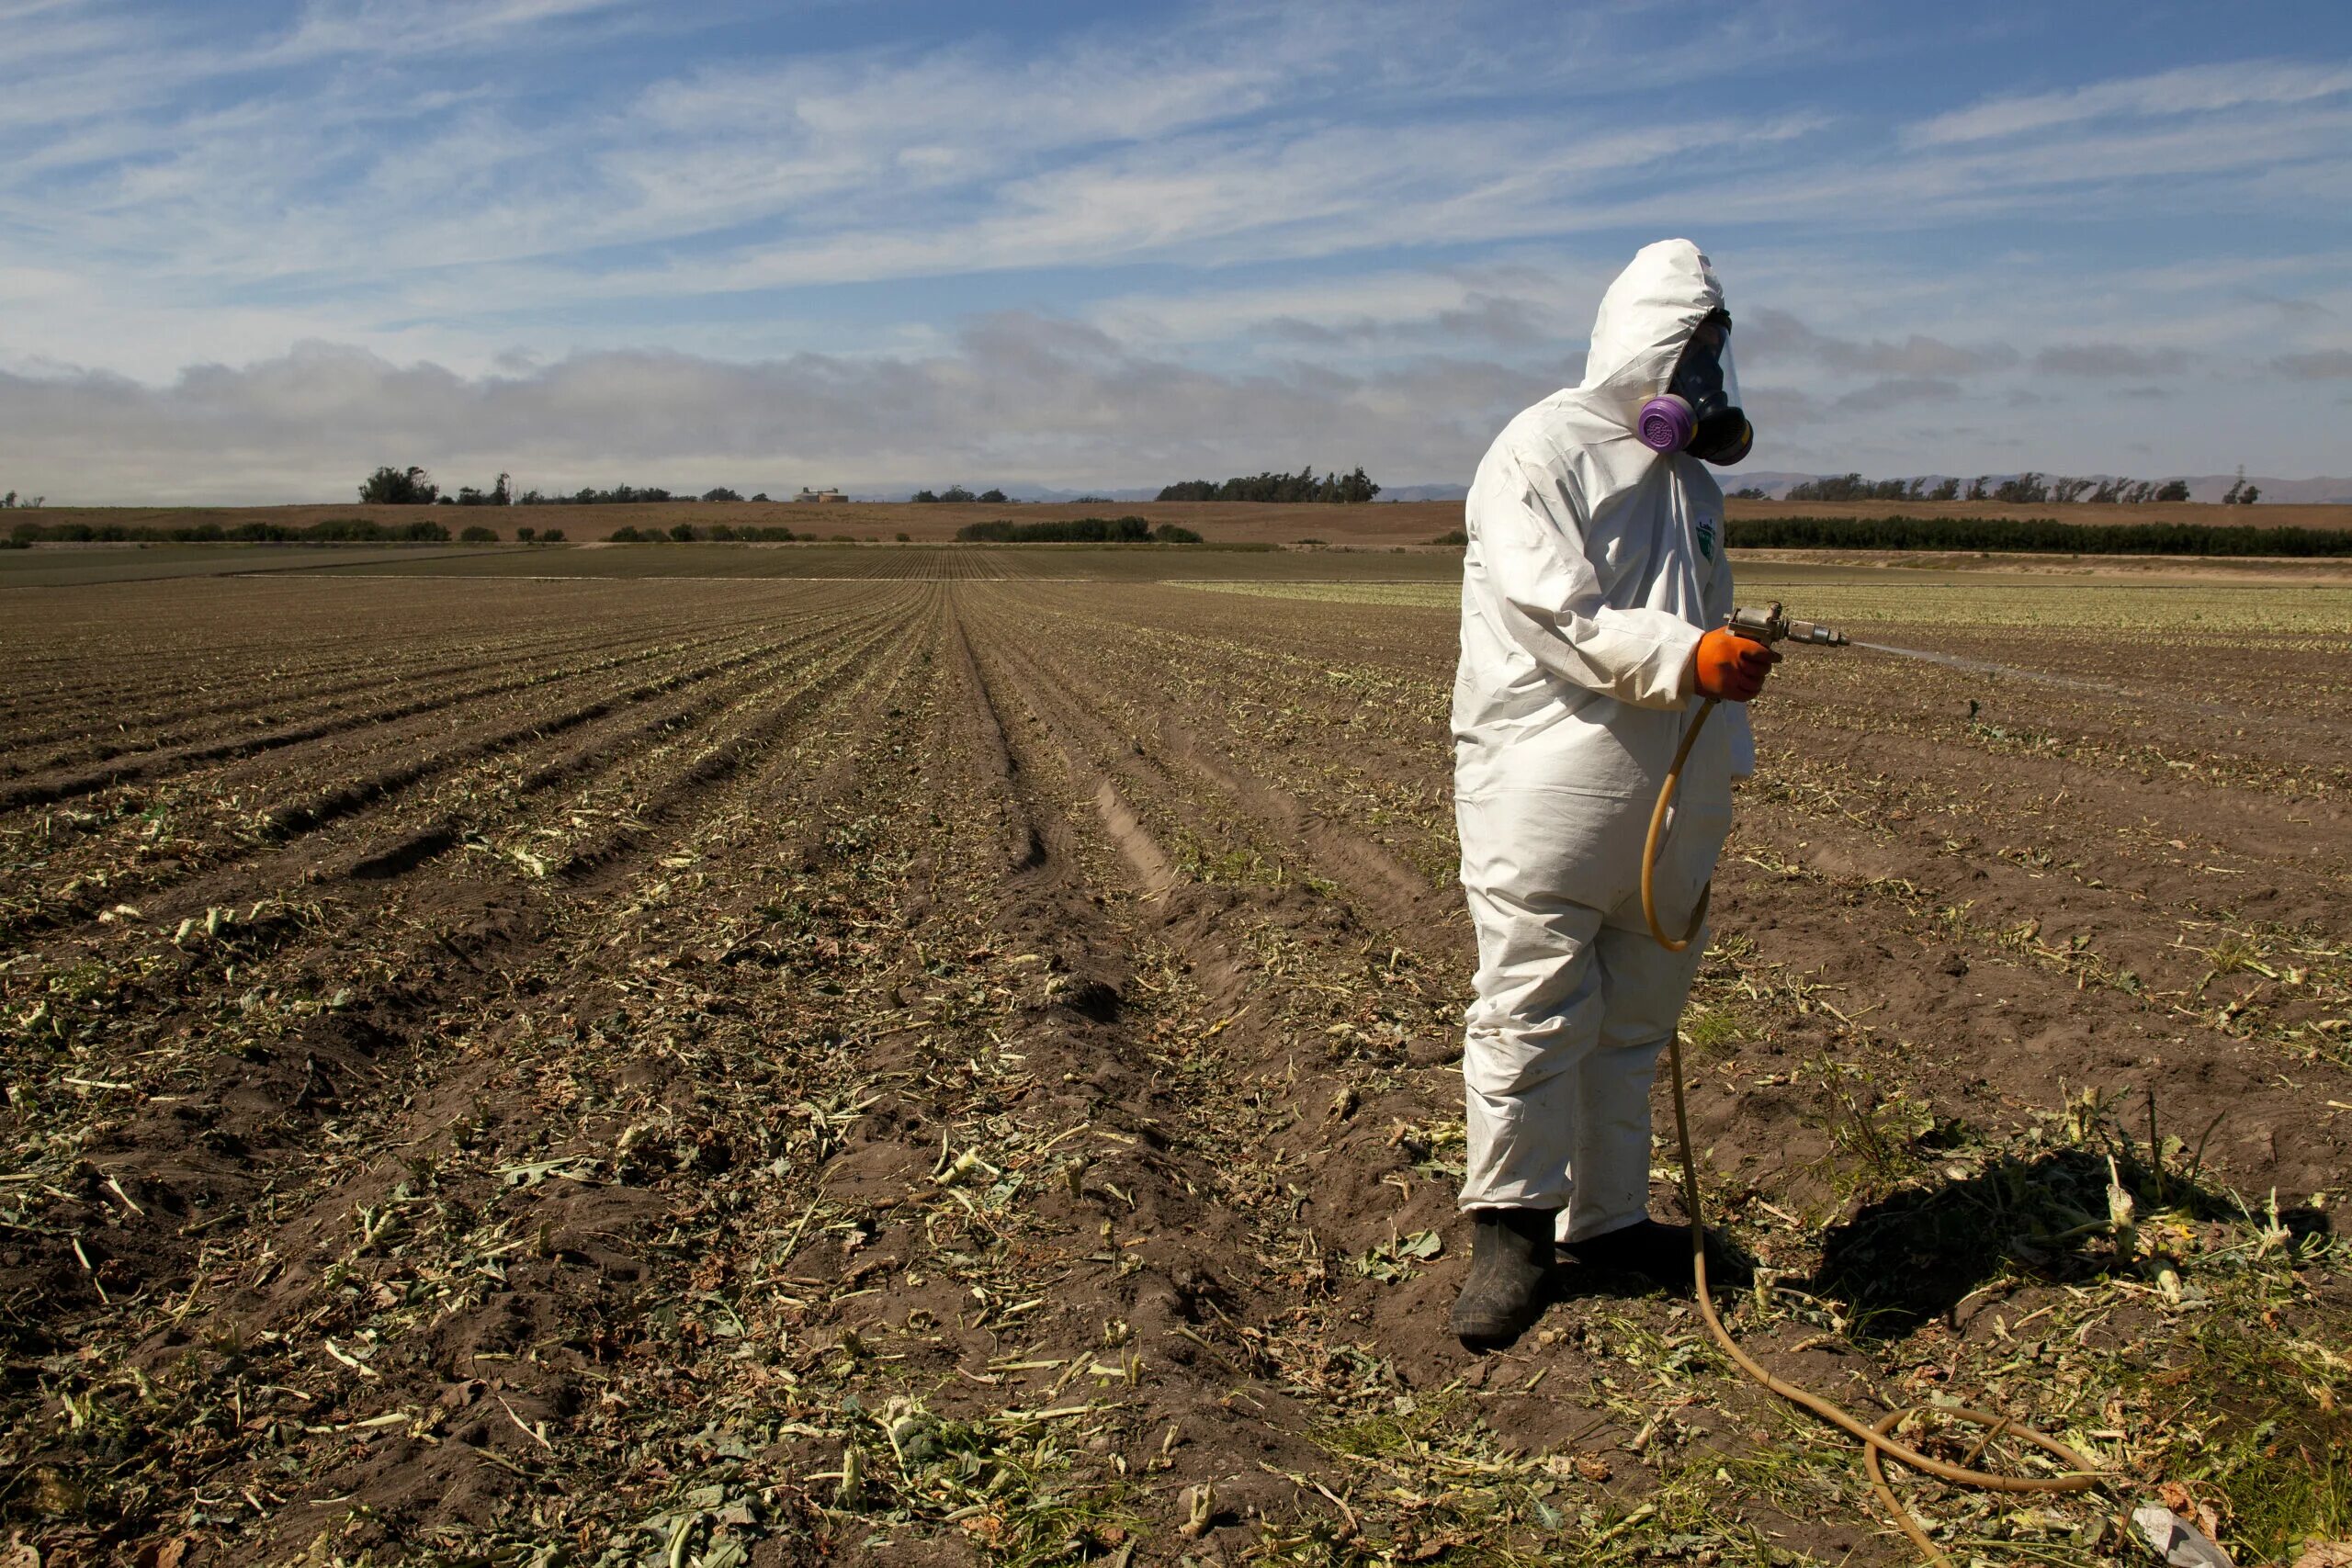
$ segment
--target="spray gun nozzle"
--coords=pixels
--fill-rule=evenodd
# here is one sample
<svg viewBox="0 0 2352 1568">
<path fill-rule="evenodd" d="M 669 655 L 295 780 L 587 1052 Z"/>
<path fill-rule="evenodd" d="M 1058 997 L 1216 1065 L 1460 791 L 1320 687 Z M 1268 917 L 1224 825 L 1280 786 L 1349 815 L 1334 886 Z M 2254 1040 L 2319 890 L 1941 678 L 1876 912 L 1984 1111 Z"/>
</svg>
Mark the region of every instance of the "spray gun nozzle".
<svg viewBox="0 0 2352 1568">
<path fill-rule="evenodd" d="M 1849 646 L 1849 639 L 1845 634 L 1826 626 L 1806 621 L 1792 620 L 1788 623 L 1789 626 L 1787 640 L 1798 641 L 1818 646 L 1838 647 Z"/>
<path fill-rule="evenodd" d="M 1792 641 L 1815 646 L 1848 647 L 1850 639 L 1843 633 L 1825 625 L 1787 617 L 1780 602 L 1773 602 L 1767 610 L 1743 606 L 1733 610 L 1728 628 L 1741 636 L 1767 644 Z"/>
</svg>

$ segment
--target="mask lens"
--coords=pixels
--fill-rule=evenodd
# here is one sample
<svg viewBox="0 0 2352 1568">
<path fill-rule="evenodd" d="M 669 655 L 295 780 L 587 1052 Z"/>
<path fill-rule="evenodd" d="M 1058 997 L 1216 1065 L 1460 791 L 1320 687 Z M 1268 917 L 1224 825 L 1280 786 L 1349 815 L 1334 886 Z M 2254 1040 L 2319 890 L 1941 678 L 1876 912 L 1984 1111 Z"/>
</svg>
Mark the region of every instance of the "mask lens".
<svg viewBox="0 0 2352 1568">
<path fill-rule="evenodd" d="M 1668 388 L 1690 402 L 1702 416 L 1715 409 L 1739 406 L 1739 394 L 1727 320 L 1716 316 L 1702 323 L 1685 347 Z"/>
<path fill-rule="evenodd" d="M 1697 423 L 1683 450 L 1704 461 L 1725 466 L 1740 462 L 1752 447 L 1753 432 L 1743 411 L 1728 318 L 1719 314 L 1703 322 L 1694 333 L 1674 378 L 1673 389 L 1689 404 Z"/>
</svg>

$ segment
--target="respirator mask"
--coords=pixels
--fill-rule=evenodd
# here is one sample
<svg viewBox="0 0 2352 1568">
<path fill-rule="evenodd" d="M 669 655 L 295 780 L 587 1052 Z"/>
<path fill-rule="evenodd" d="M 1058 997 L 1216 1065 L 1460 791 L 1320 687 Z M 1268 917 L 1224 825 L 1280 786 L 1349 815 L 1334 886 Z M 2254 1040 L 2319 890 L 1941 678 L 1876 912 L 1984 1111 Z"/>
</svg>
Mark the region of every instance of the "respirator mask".
<svg viewBox="0 0 2352 1568">
<path fill-rule="evenodd" d="M 1635 426 L 1643 444 L 1660 453 L 1681 451 L 1720 467 L 1736 464 L 1748 455 L 1753 444 L 1753 430 L 1739 403 L 1739 393 L 1730 339 L 1731 321 L 1727 313 L 1717 310 L 1699 325 L 1677 366 L 1667 392 L 1644 403 Z"/>
</svg>

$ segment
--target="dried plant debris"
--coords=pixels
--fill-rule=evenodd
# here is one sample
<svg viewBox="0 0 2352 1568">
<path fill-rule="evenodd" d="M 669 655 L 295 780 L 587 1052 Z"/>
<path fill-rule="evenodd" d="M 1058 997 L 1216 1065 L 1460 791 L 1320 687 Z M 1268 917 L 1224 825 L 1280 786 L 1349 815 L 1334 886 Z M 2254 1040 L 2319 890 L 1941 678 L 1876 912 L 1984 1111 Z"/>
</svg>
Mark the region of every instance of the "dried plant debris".
<svg viewBox="0 0 2352 1568">
<path fill-rule="evenodd" d="M 278 577 L 50 589 L 2 631 L 17 680 L 0 700 L 0 1024 L 12 1138 L 0 1181 L 1 1560 L 53 1564 L 778 1564 L 823 1561 L 1901 1563 L 1843 1441 L 1743 1381 L 1682 1301 L 1570 1275 L 1539 1326 L 1508 1353 L 1475 1358 L 1444 1333 L 1460 1271 L 1458 1024 L 1474 956 L 1452 878 L 1449 612 L 1363 592 L 1269 600 L 1141 582 L 975 581 L 944 550 L 933 580 L 507 582 Z M 2240 1562 L 2293 1562 L 2352 1536 L 2352 1294 L 2335 1228 L 2352 1105 L 2343 690 L 2274 679 L 2301 620 L 2180 626 L 2182 678 L 2146 703 L 2106 632 L 2134 610 L 1986 593 L 1887 600 L 1888 631 L 1962 664 L 1791 659 L 1756 714 L 1763 757 L 1716 888 L 1720 931 L 1685 1021 L 1705 1197 L 1753 1278 L 1724 1303 L 1735 1333 L 1774 1370 L 1861 1409 L 1955 1401 L 2014 1415 L 2094 1456 L 2113 1479 L 2098 1495 L 2027 1501 L 1904 1485 L 1957 1562 L 2145 1562 L 2134 1510 L 2153 1503 Z M 1907 1438 L 1962 1459 L 1975 1436 L 1930 1425 Z M 1662 1143 L 1657 1209 L 1676 1207 Z"/>
</svg>

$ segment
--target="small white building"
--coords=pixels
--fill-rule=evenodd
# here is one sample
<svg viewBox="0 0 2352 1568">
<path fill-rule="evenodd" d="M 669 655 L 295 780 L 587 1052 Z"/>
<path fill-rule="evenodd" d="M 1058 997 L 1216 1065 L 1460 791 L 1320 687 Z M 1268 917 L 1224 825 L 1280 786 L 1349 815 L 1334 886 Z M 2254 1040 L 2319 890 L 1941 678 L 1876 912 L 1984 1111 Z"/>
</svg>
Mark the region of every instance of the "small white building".
<svg viewBox="0 0 2352 1568">
<path fill-rule="evenodd" d="M 836 489 L 829 488 L 820 490 L 804 487 L 799 491 L 795 499 L 797 502 L 808 503 L 844 503 L 848 499 Z"/>
</svg>

